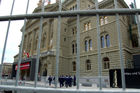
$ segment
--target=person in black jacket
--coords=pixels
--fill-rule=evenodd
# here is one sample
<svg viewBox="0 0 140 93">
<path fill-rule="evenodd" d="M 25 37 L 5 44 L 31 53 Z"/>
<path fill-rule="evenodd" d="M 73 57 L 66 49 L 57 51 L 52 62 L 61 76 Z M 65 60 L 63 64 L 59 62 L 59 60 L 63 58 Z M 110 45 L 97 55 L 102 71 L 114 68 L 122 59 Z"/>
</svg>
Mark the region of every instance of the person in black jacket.
<svg viewBox="0 0 140 93">
<path fill-rule="evenodd" d="M 50 87 L 52 82 L 52 77 L 50 76 L 48 77 L 49 85 Z"/>
<path fill-rule="evenodd" d="M 65 77 L 65 87 L 67 88 L 69 84 L 69 78 L 67 74 Z"/>
<path fill-rule="evenodd" d="M 76 86 L 76 76 L 74 74 L 73 81 L 73 85 Z"/>
<path fill-rule="evenodd" d="M 69 74 L 68 81 L 69 88 L 70 87 L 72 87 L 72 78 Z"/>
</svg>

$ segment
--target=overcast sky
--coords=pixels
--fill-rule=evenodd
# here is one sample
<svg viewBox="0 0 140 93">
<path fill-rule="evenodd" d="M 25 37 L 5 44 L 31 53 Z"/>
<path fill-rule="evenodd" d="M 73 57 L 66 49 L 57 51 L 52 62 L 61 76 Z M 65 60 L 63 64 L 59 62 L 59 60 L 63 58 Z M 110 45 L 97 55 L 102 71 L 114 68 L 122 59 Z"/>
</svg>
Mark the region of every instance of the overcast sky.
<svg viewBox="0 0 140 93">
<path fill-rule="evenodd" d="M 21 34 L 20 30 L 23 25 L 23 21 L 12 21 L 10 27 L 8 40 L 7 44 L 5 57 L 4 62 L 8 62 L 12 63 L 14 59 L 13 60 L 13 56 L 15 56 L 19 51 L 18 46 L 20 43 L 21 38 Z M 15 0 L 15 4 L 13 12 L 14 16 L 16 14 L 25 14 L 26 8 L 26 6 L 27 0 Z M 0 62 L 1 60 L 1 59 L 3 48 L 5 37 L 5 36 L 7 29 L 8 22 L 0 22 Z M 13 0 L 1 0 L 0 11 L 0 16 L 9 15 L 11 10 L 10 11 Z M 35 8 L 36 6 L 37 8 L 37 4 L 39 0 L 30 0 L 29 10 L 28 13 L 32 13 L 32 12 Z M 126 4 L 130 4 L 130 2 L 134 1 L 132 0 L 124 0 L 128 3 Z M 136 0 L 137 4 L 140 4 L 140 0 Z M 55 2 L 55 0 L 50 0 L 53 2 Z M 139 5 L 138 7 L 140 7 Z"/>
</svg>

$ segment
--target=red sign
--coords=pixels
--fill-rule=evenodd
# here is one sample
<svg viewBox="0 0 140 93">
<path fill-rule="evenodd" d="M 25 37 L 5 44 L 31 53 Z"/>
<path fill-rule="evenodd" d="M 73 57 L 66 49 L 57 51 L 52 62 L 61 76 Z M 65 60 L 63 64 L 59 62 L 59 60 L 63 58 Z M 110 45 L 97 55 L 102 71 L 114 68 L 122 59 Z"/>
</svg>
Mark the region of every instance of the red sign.
<svg viewBox="0 0 140 93">
<path fill-rule="evenodd" d="M 28 62 L 26 63 L 24 63 L 20 64 L 20 70 L 29 69 L 30 65 L 30 63 Z M 15 70 L 17 70 L 17 64 L 15 67 Z"/>
</svg>

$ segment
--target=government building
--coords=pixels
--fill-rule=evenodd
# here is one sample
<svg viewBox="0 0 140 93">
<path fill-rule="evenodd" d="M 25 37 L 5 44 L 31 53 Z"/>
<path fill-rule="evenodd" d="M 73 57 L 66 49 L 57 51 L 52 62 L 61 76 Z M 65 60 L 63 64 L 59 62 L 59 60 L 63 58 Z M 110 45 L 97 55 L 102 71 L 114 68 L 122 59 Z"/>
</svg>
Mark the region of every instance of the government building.
<svg viewBox="0 0 140 93">
<path fill-rule="evenodd" d="M 88 82 L 97 83 L 98 79 L 98 53 L 97 48 L 98 50 L 97 43 L 97 20 L 96 16 L 85 16 L 80 18 L 80 78 L 81 82 L 87 81 Z M 116 21 L 116 16 L 100 16 L 100 30 L 101 50 L 102 70 L 103 82 L 107 85 L 109 85 L 110 78 L 109 77 L 109 71 L 112 69 L 121 69 L 120 62 L 120 54 L 117 28 Z M 76 74 L 76 62 L 77 42 L 76 44 L 77 24 L 76 17 L 63 17 L 61 21 L 60 47 L 59 66 L 59 75 L 70 75 L 72 76 Z M 43 29 L 41 40 L 40 58 L 39 65 L 39 74 L 42 78 L 50 75 L 54 76 L 56 67 L 56 50 L 58 22 L 58 18 L 43 18 L 43 25 L 42 29 Z M 122 44 L 122 48 L 124 64 L 124 69 L 131 69 L 135 68 L 135 62 L 134 57 L 138 58 L 140 51 L 139 53 L 140 48 L 139 48 L 137 26 L 134 21 L 136 17 L 128 15 L 120 15 L 119 20 Z M 21 77 L 26 77 L 27 80 L 33 80 L 37 52 L 38 38 L 38 34 L 40 30 L 40 19 L 29 19 L 26 24 L 26 29 L 25 33 L 24 38 L 23 52 L 29 53 L 29 57 L 26 57 L 23 53 L 23 60 L 21 64 L 24 67 L 20 68 L 21 70 Z M 76 0 L 65 0 L 62 4 L 62 11 L 75 11 L 77 8 Z M 88 10 L 95 9 L 95 4 L 94 0 L 80 0 L 80 10 Z M 99 9 L 111 9 L 115 8 L 114 0 L 104 0 L 99 3 Z M 47 4 L 44 8 L 46 12 L 58 11 L 58 5 L 59 0 L 53 4 Z M 118 8 L 129 8 L 129 7 L 124 0 L 118 0 Z M 41 12 L 41 1 L 35 9 L 34 9 L 33 13 L 37 13 Z M 16 67 L 18 60 L 17 55 L 15 56 L 14 69 L 12 70 L 17 70 Z M 23 28 L 20 30 L 23 31 Z"/>
</svg>

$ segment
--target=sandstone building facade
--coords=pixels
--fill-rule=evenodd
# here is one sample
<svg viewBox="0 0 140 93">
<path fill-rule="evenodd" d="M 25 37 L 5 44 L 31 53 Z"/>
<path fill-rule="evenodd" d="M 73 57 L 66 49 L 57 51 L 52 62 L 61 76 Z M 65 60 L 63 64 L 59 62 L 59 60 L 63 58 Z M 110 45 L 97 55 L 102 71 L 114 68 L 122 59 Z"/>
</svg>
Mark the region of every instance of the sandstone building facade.
<svg viewBox="0 0 140 93">
<path fill-rule="evenodd" d="M 86 17 L 80 17 L 80 77 L 86 77 L 84 78 L 93 77 L 97 77 L 98 73 L 97 40 L 96 16 L 90 16 Z M 120 69 L 120 58 L 119 51 L 118 36 L 116 22 L 116 17 L 114 16 L 100 16 L 100 30 L 101 45 L 102 75 L 106 77 L 109 77 L 109 70 L 112 69 Z M 76 73 L 76 50 L 77 52 L 76 35 L 77 32 L 76 27 L 76 18 L 72 17 L 73 18 L 62 18 L 61 24 L 60 49 L 59 75 L 67 75 L 65 74 L 75 75 Z M 40 67 L 39 72 L 41 76 L 55 75 L 56 53 L 57 31 L 58 25 L 57 27 L 58 19 L 56 18 L 45 18 L 43 21 L 43 29 L 41 41 L 41 46 Z M 131 40 L 130 36 L 129 27 L 131 23 L 130 16 L 120 16 L 119 18 L 122 43 L 123 55 L 124 64 L 125 68 L 133 68 L 133 55 L 138 54 L 136 48 L 138 46 L 137 42 L 131 42 L 134 40 Z M 32 20 L 28 20 L 26 26 L 26 30 L 24 38 L 24 42 L 23 51 L 24 51 L 28 52 L 30 56 L 29 59 L 31 58 L 35 58 L 37 53 L 38 35 L 40 27 L 40 20 L 38 19 L 34 19 Z M 76 4 L 76 0 L 66 0 L 63 2 L 63 6 L 62 10 L 65 11 L 72 11 L 76 10 L 77 5 Z M 80 9 L 83 10 L 95 9 L 95 5 L 94 0 L 80 0 Z M 105 9 L 114 8 L 114 0 L 104 0 L 99 3 L 99 8 L 101 9 Z M 55 4 L 50 4 L 45 6 L 45 12 L 58 11 L 58 3 L 53 3 Z M 128 7 L 124 0 L 118 0 L 118 7 L 121 8 L 128 8 Z M 132 36 L 134 33 L 137 37 L 137 27 L 134 25 L 132 28 Z M 34 11 L 34 13 L 37 13 L 41 11 L 41 7 L 39 5 Z M 139 41 L 137 39 L 137 38 L 135 40 Z M 23 58 L 24 60 L 24 55 Z"/>
</svg>

